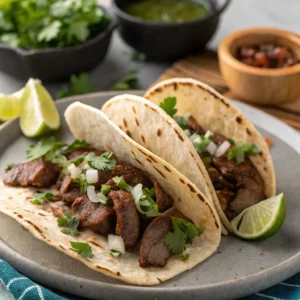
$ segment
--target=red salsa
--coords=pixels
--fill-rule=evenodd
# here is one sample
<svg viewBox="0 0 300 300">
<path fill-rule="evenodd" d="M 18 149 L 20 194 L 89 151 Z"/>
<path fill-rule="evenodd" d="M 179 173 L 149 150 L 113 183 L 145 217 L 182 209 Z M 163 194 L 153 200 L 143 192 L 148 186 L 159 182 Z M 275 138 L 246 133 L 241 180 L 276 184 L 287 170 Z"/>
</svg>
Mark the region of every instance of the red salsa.
<svg viewBox="0 0 300 300">
<path fill-rule="evenodd" d="M 260 44 L 262 45 L 247 46 L 243 46 L 238 48 L 237 53 L 237 59 L 246 64 L 250 66 L 261 68 L 273 68 L 271 69 L 279 68 L 283 68 L 287 67 L 292 66 L 300 62 L 299 58 L 296 55 L 290 48 L 283 46 L 276 45 L 272 44 Z"/>
</svg>

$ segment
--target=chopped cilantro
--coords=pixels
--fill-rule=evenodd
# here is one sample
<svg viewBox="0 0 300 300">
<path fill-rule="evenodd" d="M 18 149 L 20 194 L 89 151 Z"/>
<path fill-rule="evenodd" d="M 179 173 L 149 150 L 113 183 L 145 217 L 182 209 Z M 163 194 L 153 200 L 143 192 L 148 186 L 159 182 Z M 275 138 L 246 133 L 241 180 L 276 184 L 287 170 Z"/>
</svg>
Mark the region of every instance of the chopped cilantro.
<svg viewBox="0 0 300 300">
<path fill-rule="evenodd" d="M 189 129 L 188 122 L 188 118 L 183 116 L 175 116 L 174 119 L 177 123 L 182 129 L 187 130 Z"/>
<path fill-rule="evenodd" d="M 202 135 L 200 135 L 196 133 L 194 133 L 191 137 L 190 135 L 190 139 L 193 144 L 193 145 L 198 153 L 200 154 L 208 151 L 206 149 L 211 140 L 209 138 Z"/>
<path fill-rule="evenodd" d="M 181 261 L 187 261 L 189 259 L 190 255 L 187 251 L 184 251 L 184 252 L 180 254 L 180 257 Z"/>
<path fill-rule="evenodd" d="M 234 158 L 236 159 L 237 163 L 242 163 L 245 159 L 245 155 L 257 155 L 260 151 L 257 145 L 255 144 L 247 145 L 249 144 L 241 144 L 229 150 L 227 157 L 229 161 L 230 160 Z"/>
<path fill-rule="evenodd" d="M 65 144 L 58 142 L 54 139 L 56 138 L 52 136 L 53 137 L 43 138 L 35 144 L 31 145 L 27 151 L 27 159 L 29 159 L 31 161 L 37 160 L 38 159 L 45 155 L 51 150 L 58 147 L 58 146 L 65 145 Z"/>
<path fill-rule="evenodd" d="M 131 186 L 127 184 L 123 178 L 124 177 L 115 176 L 117 177 L 113 177 L 112 179 L 120 189 L 126 190 L 127 192 L 131 192 L 132 188 Z"/>
<path fill-rule="evenodd" d="M 159 106 L 170 116 L 173 118 L 173 116 L 177 113 L 176 104 L 177 100 L 176 97 L 166 97 L 163 102 L 161 102 Z"/>
<path fill-rule="evenodd" d="M 49 192 L 44 192 L 46 193 L 36 193 L 34 197 L 35 197 L 32 201 L 32 203 L 36 205 L 40 205 L 44 203 L 44 201 L 45 201 L 49 199 L 53 198 L 54 195 L 53 194 Z"/>
<path fill-rule="evenodd" d="M 100 156 L 95 156 L 95 158 L 88 161 L 89 166 L 94 169 L 101 171 L 114 169 L 116 165 L 116 161 L 113 159 L 111 159 L 112 153 L 113 152 L 108 152 L 104 153 Z"/>
<path fill-rule="evenodd" d="M 164 240 L 165 245 L 169 248 L 173 255 L 179 255 L 184 254 L 185 261 L 188 258 L 184 252 L 186 249 L 186 245 L 187 243 L 191 243 L 193 238 L 202 234 L 204 230 L 201 228 L 194 225 L 193 223 L 185 221 L 184 219 L 175 217 L 172 217 L 172 220 L 173 232 L 169 232 L 165 235 Z"/>
<path fill-rule="evenodd" d="M 203 157 L 202 160 L 204 163 L 211 163 L 212 159 L 209 155 L 208 157 Z"/>
<path fill-rule="evenodd" d="M 235 145 L 235 143 L 233 139 L 232 138 L 228 138 L 227 140 L 231 145 Z"/>
<path fill-rule="evenodd" d="M 128 75 L 127 75 L 118 82 L 112 87 L 112 90 L 132 90 L 139 89 L 139 83 L 137 75 L 138 71 L 138 69 L 133 69 L 129 71 Z"/>
<path fill-rule="evenodd" d="M 61 149 L 61 153 L 64 154 L 68 152 L 79 148 L 83 148 L 91 146 L 85 141 L 83 140 L 75 140 L 70 144 L 66 145 Z"/>
<path fill-rule="evenodd" d="M 87 181 L 86 176 L 85 174 L 81 174 L 77 177 L 72 179 L 75 183 L 79 184 L 80 188 L 80 192 L 83 193 L 85 193 L 87 190 L 88 185 L 89 185 Z"/>
<path fill-rule="evenodd" d="M 79 242 L 70 242 L 72 248 L 69 249 L 74 251 L 82 257 L 86 259 L 89 258 L 93 258 L 94 255 L 93 255 L 91 246 L 87 243 Z"/>
<path fill-rule="evenodd" d="M 65 234 L 69 234 L 73 236 L 77 236 L 80 234 L 78 230 L 79 222 L 80 224 L 80 219 L 77 217 L 72 217 L 71 213 L 70 212 L 66 212 L 65 215 L 65 217 L 59 217 L 57 220 L 58 225 L 59 227 L 66 226 L 66 228 L 64 228 L 60 231 Z"/>
<path fill-rule="evenodd" d="M 86 73 L 82 73 L 77 76 L 73 74 L 70 78 L 70 82 L 71 86 L 70 88 L 64 87 L 60 90 L 58 92 L 56 95 L 56 99 L 59 99 L 75 95 L 86 94 L 91 93 L 96 91 L 94 84 L 90 81 L 89 77 Z"/>
<path fill-rule="evenodd" d="M 71 0 L 67 1 L 63 0 L 11 0 L 7 1 L 0 1 L 0 41 L 10 46 L 22 48 L 26 50 L 52 48 L 60 48 L 78 45 L 83 43 L 91 39 L 101 32 L 108 26 L 110 19 L 108 15 L 97 4 L 96 0 Z"/>
<path fill-rule="evenodd" d="M 5 170 L 6 171 L 8 171 L 12 169 L 14 165 L 13 163 L 10 163 L 6 165 Z"/>
<path fill-rule="evenodd" d="M 110 250 L 110 255 L 114 257 L 120 257 L 121 256 L 121 252 L 120 252 L 116 250 Z"/>
</svg>

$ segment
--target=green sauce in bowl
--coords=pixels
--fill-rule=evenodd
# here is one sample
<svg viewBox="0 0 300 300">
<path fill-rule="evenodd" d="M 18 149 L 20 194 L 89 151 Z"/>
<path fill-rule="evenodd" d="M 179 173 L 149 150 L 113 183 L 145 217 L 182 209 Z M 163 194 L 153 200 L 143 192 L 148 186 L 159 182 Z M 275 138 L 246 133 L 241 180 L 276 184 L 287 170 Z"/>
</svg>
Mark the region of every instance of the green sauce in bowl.
<svg viewBox="0 0 300 300">
<path fill-rule="evenodd" d="M 176 22 L 181 22 L 204 18 L 210 13 L 210 7 L 208 2 L 204 1 L 178 0 L 142 0 L 144 1 L 134 2 L 129 4 L 125 6 L 124 11 L 130 15 L 147 21 L 163 22 L 167 23 Z"/>
</svg>

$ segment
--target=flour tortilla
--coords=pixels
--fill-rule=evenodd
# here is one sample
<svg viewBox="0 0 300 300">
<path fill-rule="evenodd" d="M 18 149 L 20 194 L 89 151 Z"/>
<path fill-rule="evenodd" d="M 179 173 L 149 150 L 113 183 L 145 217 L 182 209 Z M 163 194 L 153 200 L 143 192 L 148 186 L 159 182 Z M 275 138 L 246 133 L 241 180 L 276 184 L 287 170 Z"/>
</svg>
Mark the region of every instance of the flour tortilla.
<svg viewBox="0 0 300 300">
<path fill-rule="evenodd" d="M 32 188 L 13 188 L 0 185 L 0 212 L 6 214 L 15 219 L 31 232 L 34 236 L 70 256 L 81 261 L 93 270 L 101 272 L 109 276 L 131 284 L 142 285 L 154 285 L 165 281 L 195 266 L 214 253 L 220 242 L 220 223 L 216 212 L 196 186 L 167 163 L 157 156 L 133 141 L 112 122 L 107 117 L 104 113 L 92 107 L 76 102 L 68 107 L 65 113 L 66 120 L 75 138 L 85 140 L 97 149 L 113 151 L 116 157 L 147 172 L 158 180 L 160 184 L 174 199 L 174 206 L 197 225 L 206 229 L 200 237 L 194 239 L 192 244 L 186 246 L 191 256 L 186 262 L 182 262 L 179 257 L 172 256 L 168 261 L 167 267 L 161 268 L 140 268 L 139 263 L 139 246 L 133 251 L 129 251 L 117 259 L 110 256 L 107 243 L 107 238 L 88 230 L 82 230 L 78 237 L 62 234 L 57 224 L 56 218 L 42 206 L 34 205 L 30 202 L 37 190 Z M 70 249 L 70 241 L 87 242 L 91 245 L 94 257 L 90 259 L 84 259 Z M 64 202 L 48 202 L 48 211 L 50 207 L 64 207 Z"/>
<path fill-rule="evenodd" d="M 131 95 L 124 95 L 115 97 L 106 103 L 102 109 L 120 128 L 129 133 L 132 138 L 143 146 L 161 157 L 172 165 L 180 172 L 188 178 L 205 194 L 209 201 L 213 202 L 222 222 L 228 230 L 232 231 L 232 226 L 222 210 L 213 186 L 203 163 L 190 140 L 176 122 L 158 106 L 167 97 L 177 97 L 177 115 L 181 116 L 190 113 L 204 129 L 219 133 L 232 138 L 238 144 L 244 143 L 257 144 L 261 151 L 260 155 L 249 157 L 261 175 L 265 183 L 265 191 L 267 198 L 275 195 L 276 185 L 274 169 L 270 153 L 264 139 L 247 118 L 225 98 L 210 87 L 198 81 L 191 79 L 174 78 L 157 84 L 147 91 L 144 98 Z"/>
</svg>

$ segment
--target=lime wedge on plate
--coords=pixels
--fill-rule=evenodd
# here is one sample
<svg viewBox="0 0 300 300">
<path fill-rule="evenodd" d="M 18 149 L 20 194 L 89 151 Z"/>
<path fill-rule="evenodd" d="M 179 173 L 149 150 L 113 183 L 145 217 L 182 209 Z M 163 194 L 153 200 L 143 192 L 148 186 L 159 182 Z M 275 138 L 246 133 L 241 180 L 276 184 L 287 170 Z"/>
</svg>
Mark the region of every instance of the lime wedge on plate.
<svg viewBox="0 0 300 300">
<path fill-rule="evenodd" d="M 260 202 L 246 209 L 231 221 L 234 233 L 238 236 L 244 239 L 254 240 L 259 239 L 264 239 L 270 236 L 275 234 L 279 230 L 283 223 L 286 215 L 286 207 L 284 198 L 283 194 L 279 194 L 279 195 Z"/>
<path fill-rule="evenodd" d="M 0 120 L 2 121 L 6 121 L 14 118 L 20 116 L 22 97 L 24 92 L 24 88 L 22 88 L 22 89 L 12 94 L 7 95 L 1 94 L 0 95 Z"/>
<path fill-rule="evenodd" d="M 60 118 L 57 110 L 52 98 L 45 88 L 44 88 L 39 80 L 29 79 L 25 87 L 24 93 L 22 101 L 21 111 L 20 126 L 22 131 L 25 136 L 30 137 L 36 137 L 49 131 L 58 129 L 60 126 Z"/>
</svg>

